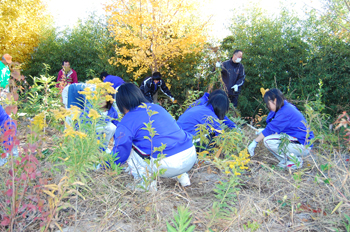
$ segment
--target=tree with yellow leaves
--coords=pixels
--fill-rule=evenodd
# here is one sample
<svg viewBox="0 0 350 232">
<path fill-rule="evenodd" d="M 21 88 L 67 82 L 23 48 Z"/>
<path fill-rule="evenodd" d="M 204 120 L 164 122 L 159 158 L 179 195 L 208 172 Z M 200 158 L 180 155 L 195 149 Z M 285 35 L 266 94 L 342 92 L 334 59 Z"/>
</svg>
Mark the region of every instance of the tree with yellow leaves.
<svg viewBox="0 0 350 232">
<path fill-rule="evenodd" d="M 201 51 L 206 40 L 205 30 L 207 22 L 200 21 L 197 15 L 199 15 L 197 11 L 199 3 L 194 0 L 114 0 L 114 2 L 106 7 L 106 11 L 111 13 L 109 24 L 109 29 L 112 32 L 117 43 L 116 50 L 116 57 L 110 58 L 110 63 L 116 65 L 121 64 L 127 67 L 127 73 L 134 72 L 134 78 L 136 79 L 150 70 L 153 72 L 160 71 L 160 68 L 168 70 L 168 75 L 175 75 L 175 72 L 169 68 L 170 62 L 176 58 L 184 57 L 190 53 L 196 53 Z"/>
<path fill-rule="evenodd" d="M 49 18 L 47 14 L 45 14 L 45 6 L 42 0 L 0 0 L 0 54 L 10 53 L 13 58 L 13 60 L 21 63 L 25 61 L 34 50 L 34 48 L 38 45 L 42 30 L 44 24 L 48 23 Z"/>
</svg>

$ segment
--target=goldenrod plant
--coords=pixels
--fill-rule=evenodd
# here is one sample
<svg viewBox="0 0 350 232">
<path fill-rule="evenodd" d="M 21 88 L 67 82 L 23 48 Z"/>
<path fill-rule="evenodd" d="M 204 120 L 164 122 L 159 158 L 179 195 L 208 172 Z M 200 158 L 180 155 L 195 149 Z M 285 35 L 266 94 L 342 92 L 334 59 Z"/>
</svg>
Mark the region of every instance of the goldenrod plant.
<svg viewBox="0 0 350 232">
<path fill-rule="evenodd" d="M 153 190 L 150 188 L 154 188 L 157 186 L 151 186 L 158 182 L 158 177 L 165 173 L 166 169 L 163 169 L 159 167 L 161 166 L 160 162 L 165 156 L 167 154 L 163 154 L 164 149 L 166 148 L 166 144 L 163 144 L 159 147 L 154 147 L 153 144 L 153 138 L 157 135 L 157 131 L 152 127 L 153 121 L 151 117 L 159 112 L 155 111 L 154 111 L 149 108 L 144 102 L 143 104 L 138 107 L 146 109 L 149 118 L 149 122 L 148 123 L 144 123 L 145 127 L 140 128 L 149 132 L 149 136 L 145 136 L 145 139 L 149 140 L 151 144 L 151 154 L 150 156 L 151 158 L 154 152 L 160 152 L 156 159 L 152 159 L 152 158 L 150 160 L 146 159 L 145 160 L 150 168 L 150 171 L 147 167 L 146 170 L 145 176 L 142 176 L 144 185 L 141 184 L 140 187 L 147 191 L 149 190 Z"/>
<path fill-rule="evenodd" d="M 192 221 L 191 213 L 187 208 L 183 206 L 180 206 L 176 209 L 178 210 L 177 214 L 174 214 L 174 219 L 176 220 L 172 220 L 174 227 L 168 222 L 167 223 L 167 231 L 170 232 L 191 232 L 195 230 L 195 225 L 190 226 L 191 221 Z"/>
<path fill-rule="evenodd" d="M 69 109 L 52 110 L 57 120 L 64 120 L 68 115 L 71 119 L 71 124 L 65 123 L 64 137 L 58 141 L 58 145 L 53 154 L 52 159 L 56 161 L 61 160 L 55 165 L 64 165 L 66 169 L 70 181 L 80 180 L 81 181 L 86 182 L 86 177 L 89 177 L 88 170 L 94 170 L 98 164 L 103 164 L 106 162 L 113 163 L 114 161 L 112 156 L 101 150 L 105 142 L 105 134 L 101 134 L 98 129 L 105 126 L 106 122 L 101 115 L 100 108 L 101 103 L 107 101 L 112 100 L 107 93 L 113 93 L 115 92 L 110 83 L 104 83 L 97 79 L 94 79 L 86 83 L 95 85 L 95 89 L 88 87 L 79 93 L 86 95 L 85 105 L 90 105 L 83 110 L 74 105 Z"/>
</svg>

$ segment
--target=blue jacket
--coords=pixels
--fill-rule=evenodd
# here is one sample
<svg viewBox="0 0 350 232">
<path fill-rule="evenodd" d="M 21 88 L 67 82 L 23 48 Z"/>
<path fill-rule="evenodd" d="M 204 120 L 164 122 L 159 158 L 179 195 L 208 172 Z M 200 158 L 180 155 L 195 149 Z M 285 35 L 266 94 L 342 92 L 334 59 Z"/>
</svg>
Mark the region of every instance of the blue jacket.
<svg viewBox="0 0 350 232">
<path fill-rule="evenodd" d="M 209 98 L 208 100 L 209 96 L 209 93 L 206 92 L 201 98 L 197 100 L 188 107 L 185 112 L 194 107 L 195 106 L 205 105 L 208 102 Z M 223 123 L 231 129 L 235 128 L 236 126 L 234 122 L 230 120 L 226 115 L 223 122 Z"/>
<path fill-rule="evenodd" d="M 157 134 L 153 137 L 152 144 L 153 147 L 159 147 L 163 144 L 166 144 L 166 149 L 162 152 L 168 157 L 172 156 L 193 146 L 192 141 L 192 136 L 184 131 L 179 127 L 174 119 L 165 109 L 158 105 L 149 103 L 145 103 L 150 110 L 158 112 L 158 113 L 149 118 L 148 114 L 145 108 L 138 107 L 126 113 L 118 125 L 114 136 L 115 144 L 112 153 L 116 153 L 119 152 L 117 156 L 119 158 L 116 162 L 117 164 L 125 162 L 129 157 L 132 147 L 133 146 L 147 154 L 150 155 L 152 150 L 151 143 L 145 136 L 150 136 L 148 131 L 143 128 L 146 128 L 145 123 L 149 123 L 150 120 L 153 121 L 152 127 L 154 128 Z M 152 155 L 153 158 L 157 158 L 158 152 L 154 152 Z"/>
<path fill-rule="evenodd" d="M 71 84 L 68 89 L 68 99 L 67 104 L 68 108 L 71 108 L 71 104 L 72 105 L 79 107 L 80 109 L 84 109 L 85 101 L 85 95 L 79 93 L 79 91 L 83 91 L 88 85 L 85 83 L 74 83 L 76 84 Z"/>
<path fill-rule="evenodd" d="M 217 121 L 219 120 L 214 111 L 212 106 L 210 105 L 200 105 L 187 110 L 184 114 L 181 115 L 177 121 L 178 125 L 185 131 L 195 136 L 197 133 L 196 129 L 198 124 L 205 124 L 205 123 L 209 124 L 214 127 L 213 128 L 217 130 L 221 130 L 220 123 Z M 214 133 L 218 134 L 217 132 Z"/>
<path fill-rule="evenodd" d="M 16 126 L 15 122 L 11 120 L 11 119 L 7 114 L 1 105 L 0 106 L 0 127 L 1 129 L 0 134 L 2 137 L 2 134 L 6 132 L 9 129 L 14 129 L 16 132 Z M 3 141 L 3 145 L 4 144 L 10 145 L 13 140 L 12 136 L 9 136 L 7 140 Z M 9 149 L 5 148 L 6 151 L 9 151 L 7 150 Z"/>
<path fill-rule="evenodd" d="M 262 132 L 265 137 L 277 133 L 277 134 L 284 133 L 293 137 L 297 138 L 302 145 L 306 145 L 306 139 L 307 129 L 305 124 L 306 120 L 300 111 L 292 104 L 285 100 L 283 105 L 280 110 L 275 113 L 273 119 L 270 119 L 273 114 L 270 112 L 269 116 L 269 121 L 266 127 Z M 314 133 L 310 130 L 308 140 L 314 139 Z"/>
<path fill-rule="evenodd" d="M 103 82 L 109 82 L 113 84 L 114 85 L 112 85 L 114 89 L 115 89 L 121 85 L 125 82 L 121 77 L 110 75 L 108 75 L 104 80 Z"/>
<path fill-rule="evenodd" d="M 108 111 L 107 114 L 108 118 L 104 118 L 104 117 L 98 119 L 97 122 L 97 124 L 100 120 L 104 120 L 106 123 L 111 122 L 116 126 L 117 126 L 119 122 L 116 120 L 114 119 L 118 119 L 118 113 L 116 109 L 112 106 Z M 89 107 L 85 107 L 84 112 L 83 112 L 80 114 L 80 119 L 82 120 L 82 124 L 84 119 L 86 123 L 91 123 L 92 121 L 87 115 L 88 115 L 90 111 L 90 107 L 88 106 Z M 78 128 L 78 124 L 76 124 L 76 129 Z M 84 113 L 85 112 L 86 112 L 85 114 L 86 116 L 84 118 Z"/>
</svg>

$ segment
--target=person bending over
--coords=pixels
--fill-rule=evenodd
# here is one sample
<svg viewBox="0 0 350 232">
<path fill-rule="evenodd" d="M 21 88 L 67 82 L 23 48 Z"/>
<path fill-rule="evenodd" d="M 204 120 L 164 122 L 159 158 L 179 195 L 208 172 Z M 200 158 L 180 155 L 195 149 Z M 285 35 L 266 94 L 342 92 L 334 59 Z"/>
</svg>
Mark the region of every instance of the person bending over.
<svg viewBox="0 0 350 232">
<path fill-rule="evenodd" d="M 278 165 L 279 167 L 295 169 L 302 167 L 303 162 L 302 157 L 307 156 L 310 152 L 312 146 L 307 146 L 312 138 L 314 138 L 314 133 L 309 128 L 306 123 L 306 120 L 300 111 L 293 105 L 286 100 L 282 92 L 277 89 L 271 89 L 264 94 L 264 101 L 270 111 L 267 121 L 267 125 L 265 129 L 261 131 L 257 138 L 254 139 L 248 148 L 250 155 L 254 157 L 256 145 L 263 140 L 265 147 L 280 161 Z M 282 133 L 287 135 L 289 142 L 284 150 L 279 147 L 281 143 Z"/>
<path fill-rule="evenodd" d="M 113 107 L 113 103 L 109 101 L 103 101 L 99 109 L 98 110 L 102 117 L 98 119 L 97 126 L 97 134 L 106 134 L 104 145 L 101 149 L 105 150 L 110 140 L 114 135 L 118 121 L 114 119 L 118 119 L 118 114 L 117 110 Z M 66 109 L 70 109 L 73 105 L 88 113 L 90 112 L 91 105 L 86 98 L 84 94 L 78 93 L 83 90 L 87 87 L 92 88 L 90 89 L 95 90 L 95 85 L 93 84 L 80 83 L 76 83 L 65 87 L 62 93 L 62 97 L 64 105 L 65 105 Z M 72 116 L 67 116 L 66 121 L 68 125 L 72 126 Z"/>
<path fill-rule="evenodd" d="M 156 147 L 161 147 L 164 143 L 165 149 L 161 152 L 166 156 L 160 160 L 160 169 L 167 170 L 160 176 L 169 178 L 173 177 L 177 177 L 183 187 L 190 185 L 190 180 L 187 173 L 193 166 L 197 159 L 195 148 L 192 143 L 192 136 L 181 129 L 171 115 L 163 108 L 159 105 L 148 103 L 141 91 L 137 86 L 131 83 L 125 83 L 120 86 L 116 95 L 116 102 L 119 110 L 125 115 L 119 123 L 114 137 L 115 143 L 112 153 L 117 155 L 118 160 L 114 163 L 119 164 L 126 162 L 131 169 L 131 173 L 137 182 L 142 177 L 146 176 L 146 170 L 155 172 L 158 169 L 153 165 L 148 165 L 144 159 L 151 159 L 151 164 L 161 153 L 155 150 Z M 152 123 L 151 126 L 156 132 L 151 141 L 145 137 L 152 137 L 144 124 Z M 150 112 L 154 112 L 153 116 L 149 116 Z"/>
<path fill-rule="evenodd" d="M 142 83 L 140 87 L 140 89 L 147 100 L 151 103 L 153 102 L 153 97 L 157 92 L 160 88 L 164 94 L 170 98 L 172 102 L 174 102 L 174 98 L 170 91 L 163 80 L 161 79 L 161 75 L 159 72 L 155 72 L 152 76 L 145 79 Z"/>
<path fill-rule="evenodd" d="M 216 94 L 210 98 L 206 104 L 198 106 L 188 109 L 185 113 L 181 115 L 177 121 L 178 125 L 185 131 L 195 136 L 199 133 L 198 129 L 198 125 L 202 124 L 206 124 L 210 134 L 207 136 L 209 140 L 209 144 L 212 137 L 220 133 L 222 129 L 219 120 L 224 120 L 226 114 L 229 108 L 229 100 L 227 96 L 220 94 Z M 198 144 L 201 141 L 197 140 L 198 141 L 193 141 Z M 201 152 L 201 149 L 197 150 Z"/>
<path fill-rule="evenodd" d="M 106 72 L 102 72 L 100 75 L 101 80 L 104 82 L 108 82 L 112 83 L 113 88 L 117 90 L 117 88 L 122 84 L 126 82 L 120 77 L 119 76 L 115 76 L 111 75 Z"/>
<path fill-rule="evenodd" d="M 209 100 L 210 99 L 214 96 L 218 94 L 221 94 L 227 96 L 227 95 L 224 90 L 218 89 L 209 94 L 208 92 L 204 93 L 204 95 L 200 98 L 194 102 L 187 108 L 185 112 L 192 108 L 196 106 L 205 105 Z M 225 115 L 223 123 L 229 128 L 231 129 L 236 128 L 236 126 L 234 122 L 232 121 Z"/>
</svg>

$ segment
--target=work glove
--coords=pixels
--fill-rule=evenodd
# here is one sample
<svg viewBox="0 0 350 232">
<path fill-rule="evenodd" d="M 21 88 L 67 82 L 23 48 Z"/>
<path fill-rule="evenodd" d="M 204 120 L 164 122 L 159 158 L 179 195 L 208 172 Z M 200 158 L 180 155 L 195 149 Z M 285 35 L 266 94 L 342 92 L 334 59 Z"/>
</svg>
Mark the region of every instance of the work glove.
<svg viewBox="0 0 350 232">
<path fill-rule="evenodd" d="M 254 156 L 254 152 L 256 147 L 258 143 L 258 141 L 257 143 L 254 139 L 248 147 L 248 151 L 251 157 L 253 157 Z"/>
<path fill-rule="evenodd" d="M 257 135 L 261 134 L 262 132 L 265 128 L 260 128 L 262 129 L 257 129 L 255 133 Z"/>
<path fill-rule="evenodd" d="M 174 103 L 175 99 L 174 98 L 170 98 L 173 103 Z"/>
<path fill-rule="evenodd" d="M 232 89 L 236 92 L 238 92 L 238 85 L 235 85 L 230 88 Z"/>
<path fill-rule="evenodd" d="M 219 68 L 221 67 L 221 63 L 220 62 L 216 62 L 216 67 Z"/>
</svg>

